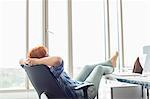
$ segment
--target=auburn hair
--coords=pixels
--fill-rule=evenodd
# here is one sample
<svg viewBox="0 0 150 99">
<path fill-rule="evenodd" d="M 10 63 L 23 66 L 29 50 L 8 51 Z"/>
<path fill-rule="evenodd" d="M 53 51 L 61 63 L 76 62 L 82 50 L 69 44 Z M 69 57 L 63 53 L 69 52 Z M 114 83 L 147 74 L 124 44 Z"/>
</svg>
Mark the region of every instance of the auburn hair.
<svg viewBox="0 0 150 99">
<path fill-rule="evenodd" d="M 31 49 L 28 53 L 28 58 L 41 58 L 49 56 L 48 55 L 48 49 L 43 45 L 39 45 Z"/>
</svg>

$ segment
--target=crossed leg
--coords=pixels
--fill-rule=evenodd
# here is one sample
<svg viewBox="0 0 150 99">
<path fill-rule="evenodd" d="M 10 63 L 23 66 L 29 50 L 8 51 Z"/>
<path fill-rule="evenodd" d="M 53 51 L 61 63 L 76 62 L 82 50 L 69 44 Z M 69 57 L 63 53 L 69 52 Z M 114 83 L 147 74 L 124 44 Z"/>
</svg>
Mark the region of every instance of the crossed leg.
<svg viewBox="0 0 150 99">
<path fill-rule="evenodd" d="M 109 74 L 113 72 L 115 67 L 116 67 L 116 61 L 118 56 L 118 52 L 116 52 L 116 54 L 109 60 L 102 63 L 100 63 L 92 65 L 87 65 L 85 66 L 77 77 L 76 80 L 84 82 L 84 81 L 86 82 L 90 82 L 94 84 L 94 86 L 90 87 L 88 90 L 89 97 L 93 99 L 97 94 L 99 86 L 100 81 L 102 76 L 105 74 Z"/>
</svg>

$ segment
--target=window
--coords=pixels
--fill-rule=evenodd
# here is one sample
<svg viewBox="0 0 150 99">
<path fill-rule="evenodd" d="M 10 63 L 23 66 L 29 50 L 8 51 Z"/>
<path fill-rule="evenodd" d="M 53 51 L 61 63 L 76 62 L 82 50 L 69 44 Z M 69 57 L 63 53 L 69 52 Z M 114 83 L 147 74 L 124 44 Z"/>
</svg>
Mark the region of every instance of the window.
<svg viewBox="0 0 150 99">
<path fill-rule="evenodd" d="M 1 0 L 0 3 L 0 80 L 0 89 L 10 89 L 25 88 L 25 75 L 23 71 L 19 66 L 19 60 L 21 57 L 25 57 L 26 47 L 25 35 L 26 31 L 26 23 L 25 19 L 26 15 L 26 0 Z"/>
<path fill-rule="evenodd" d="M 38 44 L 42 44 L 42 0 L 29 0 L 29 49 L 30 49 L 37 45 Z"/>
<path fill-rule="evenodd" d="M 123 7 L 123 16 L 124 40 L 124 50 L 125 66 L 129 66 L 129 67 L 133 66 L 134 62 L 139 55 L 140 57 L 143 53 L 143 46 L 148 45 L 150 44 L 150 38 L 149 40 L 150 34 L 150 27 L 149 29 L 150 23 L 150 11 L 149 13 L 150 5 L 150 1 L 148 0 L 124 0 L 122 1 Z"/>
<path fill-rule="evenodd" d="M 108 57 L 112 57 L 114 55 L 116 51 L 120 52 L 119 55 L 120 56 L 121 56 L 121 47 L 123 46 L 118 46 L 121 44 L 121 40 L 119 39 L 121 39 L 119 31 L 120 21 L 120 16 L 119 9 L 120 9 L 118 5 L 119 5 L 118 0 L 109 0 L 109 6 L 108 4 L 109 8 L 109 25 L 110 39 L 110 50 L 109 48 L 110 52 L 110 56 Z M 117 69 L 114 70 L 117 71 L 121 69 L 122 65 L 120 67 L 120 62 L 118 61 L 122 61 L 118 59 L 117 62 Z M 122 57 L 118 57 L 120 58 Z"/>
<path fill-rule="evenodd" d="M 28 11 L 29 15 L 29 25 L 28 23 L 29 27 L 29 45 L 28 43 L 29 47 L 29 50 L 36 46 L 37 45 L 42 44 L 42 0 L 29 0 L 29 13 Z M 30 82 L 30 88 L 34 88 L 33 87 Z"/>
<path fill-rule="evenodd" d="M 0 84 L 0 88 L 11 89 L 22 89 L 26 88 L 26 76 L 22 68 L 19 67 L 19 59 L 21 58 L 25 58 L 26 56 L 26 16 L 27 18 L 26 11 L 26 0 L 1 0 L 0 12 L 1 14 L 0 23 L 1 21 L 0 36 L 1 37 L 0 40 L 1 40 L 0 45 L 0 70 L 0 77 L 1 79 Z M 30 49 L 36 45 L 42 43 L 42 0 L 29 0 L 29 44 L 29 49 Z"/>
<path fill-rule="evenodd" d="M 110 57 L 116 52 L 114 51 L 118 51 L 118 35 L 119 37 L 118 32 L 118 15 L 117 10 L 118 12 L 118 7 L 117 0 L 112 0 L 114 1 L 110 0 L 109 1 L 109 19 L 110 25 L 109 23 L 110 27 Z"/>
<path fill-rule="evenodd" d="M 65 69 L 67 72 L 68 66 L 68 11 L 67 6 L 68 2 L 67 1 L 69 0 L 49 0 L 48 7 L 48 22 L 49 38 L 49 53 L 50 55 L 61 56 L 63 58 L 64 62 Z"/>
<path fill-rule="evenodd" d="M 80 70 L 80 68 L 87 64 L 94 64 L 105 60 L 105 48 L 104 43 L 105 45 L 104 38 L 104 13 L 103 0 L 87 0 L 89 1 L 83 0 L 72 0 L 72 14 L 73 32 L 73 59 L 74 69 L 74 73 L 77 73 L 77 70 Z"/>
</svg>

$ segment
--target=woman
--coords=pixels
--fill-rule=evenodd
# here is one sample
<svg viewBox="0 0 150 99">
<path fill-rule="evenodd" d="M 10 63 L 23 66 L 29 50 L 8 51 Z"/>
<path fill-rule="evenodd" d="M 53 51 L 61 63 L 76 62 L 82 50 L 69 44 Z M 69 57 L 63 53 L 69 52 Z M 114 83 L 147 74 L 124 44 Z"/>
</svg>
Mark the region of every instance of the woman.
<svg viewBox="0 0 150 99">
<path fill-rule="evenodd" d="M 83 97 L 83 93 L 81 90 L 77 91 L 74 90 L 75 87 L 81 84 L 89 82 L 94 84 L 94 86 L 89 87 L 88 90 L 88 97 L 92 99 L 94 99 L 96 96 L 98 91 L 99 85 L 101 78 L 104 74 L 109 74 L 113 72 L 115 67 L 116 67 L 116 61 L 118 56 L 118 52 L 116 52 L 114 56 L 109 60 L 105 61 L 105 62 L 92 65 L 88 65 L 84 66 L 84 67 L 81 71 L 79 75 L 74 80 L 69 77 L 64 70 L 63 61 L 63 60 L 61 57 L 57 56 L 50 56 L 48 55 L 48 51 L 46 47 L 42 45 L 34 48 L 29 51 L 28 56 L 29 57 L 25 60 L 20 60 L 20 64 L 29 64 L 30 66 L 38 64 L 43 64 L 47 65 L 50 69 L 51 71 L 58 80 L 60 84 L 63 88 L 67 95 L 68 94 L 71 98 L 72 96 L 77 97 Z"/>
</svg>

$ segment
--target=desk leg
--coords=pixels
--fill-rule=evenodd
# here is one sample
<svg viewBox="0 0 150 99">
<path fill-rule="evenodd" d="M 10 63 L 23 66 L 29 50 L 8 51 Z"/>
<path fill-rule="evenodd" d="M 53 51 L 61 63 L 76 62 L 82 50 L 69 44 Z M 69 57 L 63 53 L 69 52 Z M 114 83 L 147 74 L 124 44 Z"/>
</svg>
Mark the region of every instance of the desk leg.
<svg viewBox="0 0 150 99">
<path fill-rule="evenodd" d="M 97 93 L 97 98 L 95 99 L 99 99 L 99 93 Z"/>
<path fill-rule="evenodd" d="M 141 86 L 141 90 L 142 94 L 141 92 L 142 96 L 142 99 L 144 99 L 144 88 L 145 87 Z"/>
<path fill-rule="evenodd" d="M 147 99 L 149 99 L 149 89 L 147 87 Z"/>
</svg>

